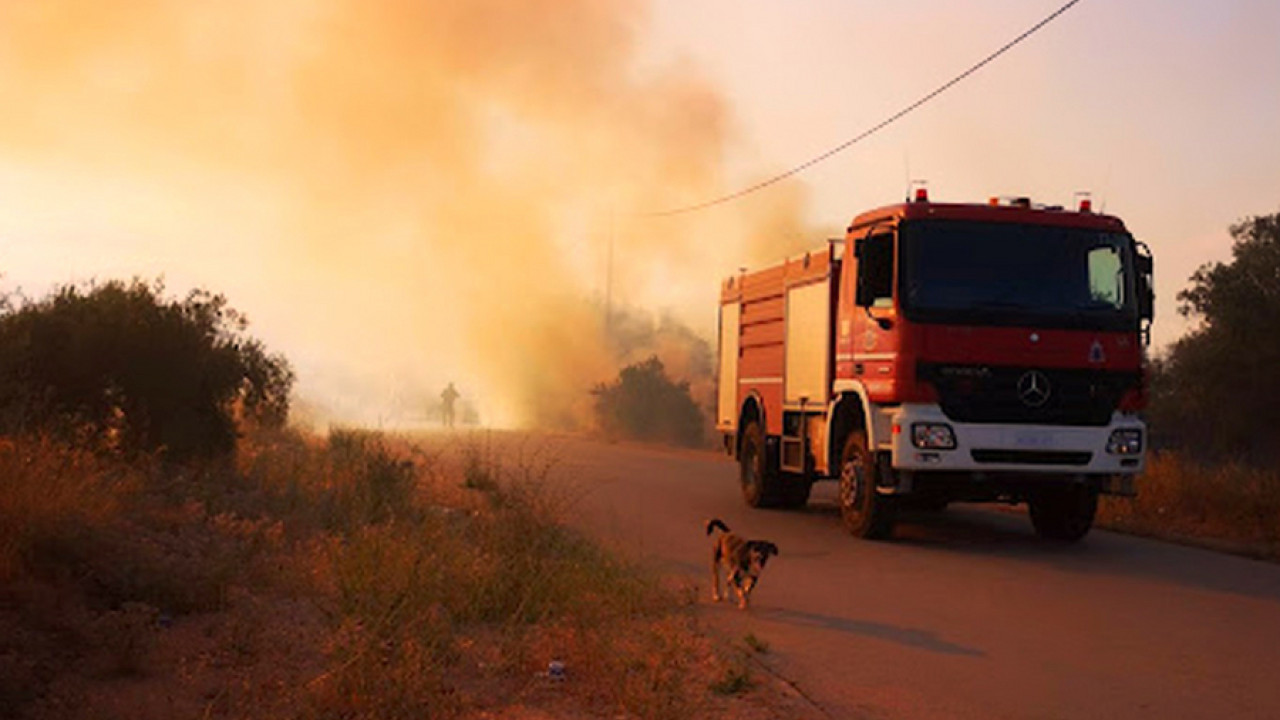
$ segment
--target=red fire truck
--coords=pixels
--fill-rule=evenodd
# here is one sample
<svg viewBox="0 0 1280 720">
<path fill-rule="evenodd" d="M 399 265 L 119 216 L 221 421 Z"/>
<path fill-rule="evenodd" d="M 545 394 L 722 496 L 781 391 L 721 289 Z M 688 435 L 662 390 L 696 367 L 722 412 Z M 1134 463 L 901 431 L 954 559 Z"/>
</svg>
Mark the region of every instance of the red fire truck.
<svg viewBox="0 0 1280 720">
<path fill-rule="evenodd" d="M 1146 245 L 1133 239 L 1119 218 L 1092 212 L 1088 198 L 1072 209 L 1035 205 L 1025 198 L 995 199 L 986 204 L 933 203 L 922 188 L 910 201 L 865 212 L 855 217 L 844 239 L 764 269 L 742 272 L 723 281 L 720 304 L 718 429 L 729 453 L 738 459 L 743 497 L 752 507 L 798 507 L 807 503 L 813 481 L 838 480 L 840 510 L 845 525 L 856 537 L 889 537 L 899 508 L 944 508 L 949 501 L 1027 503 L 1035 530 L 1044 537 L 1075 542 L 1093 525 L 1099 493 L 1133 495 L 1133 476 L 1143 470 L 1147 431 L 1138 414 L 1145 400 L 1145 349 L 1153 313 L 1153 260 Z"/>
</svg>

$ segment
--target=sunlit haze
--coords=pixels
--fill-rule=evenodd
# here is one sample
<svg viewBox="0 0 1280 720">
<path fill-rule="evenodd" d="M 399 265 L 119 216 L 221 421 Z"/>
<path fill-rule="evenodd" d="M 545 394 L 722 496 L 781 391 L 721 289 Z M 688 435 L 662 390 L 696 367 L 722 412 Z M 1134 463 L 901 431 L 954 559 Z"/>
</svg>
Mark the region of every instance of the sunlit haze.
<svg viewBox="0 0 1280 720">
<path fill-rule="evenodd" d="M 1186 332 L 1174 298 L 1198 264 L 1230 257 L 1229 225 L 1246 216 L 1280 211 L 1280 5 L 1260 0 L 1084 1 L 994 64 L 886 130 L 792 180 L 708 211 L 657 220 L 642 214 L 703 201 L 777 173 L 841 143 L 930 91 L 1060 6 L 1060 0 L 886 3 L 755 0 L 578 0 L 381 3 L 350 0 L 192 3 L 179 0 L 48 0 L 0 4 L 0 288 L 38 298 L 59 283 L 161 275 L 171 295 L 201 286 L 222 293 L 250 317 L 252 333 L 293 361 L 301 405 L 325 420 L 397 426 L 422 422 L 425 406 L 452 380 L 489 425 L 514 426 L 581 412 L 591 386 L 618 371 L 603 341 L 606 282 L 614 304 L 670 314 L 710 337 L 719 277 L 837 237 L 856 212 L 902 199 L 909 179 L 926 179 L 935 201 L 984 201 L 990 195 L 1028 195 L 1041 203 L 1068 204 L 1083 189 L 1152 247 L 1158 264 L 1157 349 Z"/>
</svg>

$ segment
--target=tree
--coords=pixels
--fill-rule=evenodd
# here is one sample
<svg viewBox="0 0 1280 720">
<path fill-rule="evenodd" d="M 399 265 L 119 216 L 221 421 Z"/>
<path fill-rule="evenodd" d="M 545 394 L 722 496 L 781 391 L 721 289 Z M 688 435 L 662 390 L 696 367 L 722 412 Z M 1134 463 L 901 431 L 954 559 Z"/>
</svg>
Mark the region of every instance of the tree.
<svg viewBox="0 0 1280 720">
<path fill-rule="evenodd" d="M 655 355 L 648 359 L 628 366 L 621 370 L 617 381 L 609 384 L 600 384 L 594 388 L 596 417 L 602 429 L 609 434 L 649 441 L 656 441 L 689 446 L 699 445 L 703 440 L 704 415 L 691 397 L 688 382 L 673 382 L 666 374 L 664 365 Z"/>
<path fill-rule="evenodd" d="M 248 323 L 221 296 L 197 289 L 180 302 L 162 300 L 163 286 L 134 280 L 130 283 L 114 281 L 101 285 L 60 287 L 44 300 L 0 309 L 0 433 L 46 432 L 128 454 L 160 452 L 177 460 L 226 454 L 234 448 L 238 421 L 277 426 L 285 422 L 294 375 L 285 358 L 269 354 L 260 342 L 244 335 Z"/>
<path fill-rule="evenodd" d="M 1234 241 L 1231 262 L 1203 264 L 1190 278 L 1191 285 L 1178 294 L 1180 314 L 1200 321 L 1197 328 L 1172 346 L 1166 357 L 1153 364 L 1152 400 L 1150 414 L 1155 431 L 1204 456 L 1228 456 L 1257 461 L 1270 459 L 1280 438 L 1280 213 L 1253 217 L 1229 227 Z"/>
</svg>

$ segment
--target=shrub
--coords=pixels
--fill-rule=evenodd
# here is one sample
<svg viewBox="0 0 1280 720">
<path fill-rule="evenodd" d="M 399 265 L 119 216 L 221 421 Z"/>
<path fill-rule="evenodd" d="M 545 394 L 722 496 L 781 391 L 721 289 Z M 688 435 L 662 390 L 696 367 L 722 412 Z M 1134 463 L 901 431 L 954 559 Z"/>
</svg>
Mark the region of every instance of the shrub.
<svg viewBox="0 0 1280 720">
<path fill-rule="evenodd" d="M 1280 445 L 1280 408 L 1274 401 L 1280 391 L 1280 292 L 1276 291 L 1280 271 L 1280 213 L 1249 218 L 1229 227 L 1234 241 L 1231 262 L 1203 264 L 1190 278 L 1190 285 L 1178 294 L 1181 315 L 1198 321 L 1198 326 L 1171 346 L 1153 366 L 1149 415 L 1156 440 L 1198 458 L 1228 462 L 1242 460 L 1259 467 L 1274 465 Z"/>
<path fill-rule="evenodd" d="M 565 503 L 551 496 L 546 479 L 553 462 L 538 452 L 503 455 L 489 445 L 471 444 L 462 448 L 463 476 L 458 483 L 477 496 L 474 511 L 431 505 L 423 512 L 403 514 L 384 523 L 361 526 L 330 549 L 337 630 L 332 668 L 316 686 L 313 699 L 318 717 L 442 717 L 457 711 L 461 699 L 451 690 L 450 673 L 476 671 L 458 667 L 463 649 L 474 644 L 477 636 L 494 638 L 501 649 L 498 671 L 526 676 L 531 665 L 545 668 L 548 657 L 562 657 L 572 664 L 576 687 L 595 687 L 603 698 L 648 718 L 689 717 L 690 700 L 678 685 L 690 666 L 678 644 L 688 633 L 668 625 L 669 598 L 642 570 L 617 559 L 556 520 Z"/>
<path fill-rule="evenodd" d="M 1135 499 L 1105 498 L 1100 509 L 1102 523 L 1122 529 L 1158 537 L 1202 538 L 1246 546 L 1256 553 L 1280 557 L 1280 475 L 1273 469 L 1258 469 L 1239 464 L 1205 465 L 1173 452 L 1160 452 L 1152 456 L 1144 473 L 1138 480 L 1138 495 Z"/>
<path fill-rule="evenodd" d="M 228 454 L 235 446 L 237 418 L 278 427 L 286 418 L 293 374 L 283 357 L 269 355 L 260 343 L 243 335 L 248 323 L 219 296 L 197 289 L 180 302 L 162 299 L 163 286 L 134 281 L 81 287 L 64 286 L 42 301 L 0 308 L 0 435 L 42 431 L 76 442 L 132 455 L 162 451 L 168 458 L 179 460 Z"/>
<path fill-rule="evenodd" d="M 667 376 L 664 365 L 655 355 L 647 360 L 625 367 L 615 382 L 599 385 L 593 390 L 597 420 L 604 431 L 611 435 L 647 441 L 656 441 L 687 446 L 696 446 L 703 442 L 704 415 L 691 396 L 688 382 L 675 382 Z"/>
<path fill-rule="evenodd" d="M 0 441 L 0 582 L 13 578 L 24 570 L 41 564 L 45 557 L 66 555 L 77 544 L 117 523 L 122 513 L 122 503 L 139 484 L 137 475 L 127 469 L 113 466 L 86 452 L 61 444 L 46 437 Z"/>
</svg>

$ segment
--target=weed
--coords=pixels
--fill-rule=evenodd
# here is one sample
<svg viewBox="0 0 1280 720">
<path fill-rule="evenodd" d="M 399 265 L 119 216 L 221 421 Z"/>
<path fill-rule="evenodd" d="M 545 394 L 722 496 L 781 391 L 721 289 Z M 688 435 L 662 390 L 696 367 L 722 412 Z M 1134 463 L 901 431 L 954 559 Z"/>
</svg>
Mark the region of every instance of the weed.
<svg viewBox="0 0 1280 720">
<path fill-rule="evenodd" d="M 0 581 L 9 580 L 35 567 L 53 571 L 74 561 L 81 547 L 104 529 L 118 523 L 125 500 L 138 487 L 138 476 L 126 467 L 111 464 L 86 451 L 73 448 L 44 437 L 0 440 L 0 478 L 4 479 L 0 493 Z"/>
<path fill-rule="evenodd" d="M 380 434 L 362 431 L 332 429 L 329 436 L 328 453 L 330 477 L 328 502 L 332 505 L 331 528 L 351 531 L 369 523 L 382 523 L 404 515 L 411 510 L 417 470 L 411 460 L 400 458 L 391 452 Z"/>
<path fill-rule="evenodd" d="M 1175 453 L 1165 452 L 1151 455 L 1146 472 L 1137 480 L 1138 496 L 1132 499 L 1106 498 L 1100 507 L 1100 523 L 1121 529 L 1162 537 L 1182 537 L 1218 540 L 1249 547 L 1261 554 L 1280 555 L 1280 474 L 1238 465 L 1205 466 L 1191 461 Z"/>
<path fill-rule="evenodd" d="M 105 672 L 109 675 L 134 676 L 143 674 L 145 658 L 154 640 L 155 621 L 158 615 L 157 609 L 144 603 L 127 602 L 118 610 L 110 611 L 99 616 L 95 624 L 96 643 L 108 657 Z"/>
<path fill-rule="evenodd" d="M 464 462 L 463 479 L 463 486 L 468 489 L 478 490 L 495 496 L 499 490 L 498 479 L 499 468 L 493 456 L 476 443 L 472 442 L 465 445 L 462 450 Z"/>
<path fill-rule="evenodd" d="M 710 689 L 717 694 L 729 696 L 742 694 L 753 688 L 755 684 L 748 662 L 745 655 L 738 655 L 726 663 L 722 670 L 720 677 L 710 685 Z"/>
<path fill-rule="evenodd" d="M 768 642 L 761 639 L 751 632 L 744 636 L 744 641 L 748 648 L 758 654 L 765 654 L 769 652 L 770 646 Z"/>
<path fill-rule="evenodd" d="M 38 440 L 0 444 L 0 477 L 17 478 L 0 488 L 0 582 L 38 568 L 73 586 L 86 607 L 57 631 L 85 636 L 80 648 L 62 655 L 69 668 L 78 652 L 97 659 L 107 677 L 145 673 L 158 617 L 210 611 L 227 613 L 221 658 L 234 672 L 248 672 L 262 655 L 258 623 L 240 619 L 251 607 L 252 592 L 293 578 L 287 589 L 314 603 L 330 620 L 324 669 L 291 698 L 305 718 L 447 717 L 493 700 L 466 694 L 475 684 L 474 637 L 486 638 L 485 682 L 519 688 L 551 659 L 564 660 L 571 670 L 564 697 L 631 716 L 672 719 L 696 716 L 707 689 L 691 615 L 649 572 L 607 552 L 560 522 L 573 503 L 573 486 L 554 476 L 557 460 L 544 446 L 502 445 L 487 437 L 461 446 L 459 475 L 436 476 L 436 458 L 381 434 L 335 429 L 325 441 L 289 432 L 259 433 L 243 439 L 235 461 L 178 468 L 140 460 L 128 467 Z M 751 685 L 745 663 L 729 664 L 715 692 L 738 694 Z M 213 711 L 278 700 L 237 695 L 229 690 L 208 702 Z M 0 682 L 0 697 L 26 703 L 34 696 L 19 683 Z M 34 677 L 15 665 L 14 677 Z"/>
</svg>

